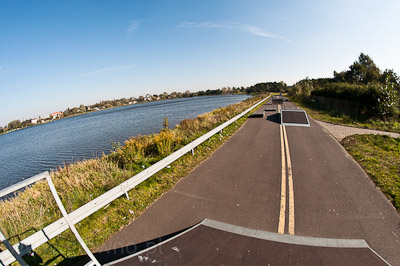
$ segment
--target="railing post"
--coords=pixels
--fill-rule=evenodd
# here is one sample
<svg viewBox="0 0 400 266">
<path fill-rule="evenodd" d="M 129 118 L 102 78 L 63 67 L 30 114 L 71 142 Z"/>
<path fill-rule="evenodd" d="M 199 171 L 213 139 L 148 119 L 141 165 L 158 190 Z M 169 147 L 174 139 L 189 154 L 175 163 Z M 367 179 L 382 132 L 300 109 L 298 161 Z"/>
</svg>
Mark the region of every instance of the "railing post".
<svg viewBox="0 0 400 266">
<path fill-rule="evenodd" d="M 64 207 L 50 176 L 51 175 L 47 175 L 46 178 L 47 181 L 54 198 L 61 212 L 69 227 L 75 236 L 82 247 L 95 265 L 100 266 L 102 266 L 101 265 L 87 246 L 81 237 L 79 233 L 70 219 L 67 212 Z"/>
<path fill-rule="evenodd" d="M 19 263 L 22 266 L 28 266 L 28 265 L 22 258 L 14 249 L 13 247 L 9 242 L 1 231 L 0 229 L 0 240 L 6 247 L 9 251 Z"/>
</svg>

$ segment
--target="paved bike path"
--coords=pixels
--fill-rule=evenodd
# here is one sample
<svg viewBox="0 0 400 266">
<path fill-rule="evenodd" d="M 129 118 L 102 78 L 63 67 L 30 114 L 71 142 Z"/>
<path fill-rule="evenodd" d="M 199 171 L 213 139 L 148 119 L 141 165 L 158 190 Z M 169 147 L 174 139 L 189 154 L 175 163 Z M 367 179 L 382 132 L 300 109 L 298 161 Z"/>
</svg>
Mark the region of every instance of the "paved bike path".
<svg viewBox="0 0 400 266">
<path fill-rule="evenodd" d="M 267 112 L 268 118 L 249 118 L 245 125 L 209 158 L 182 180 L 170 191 L 164 195 L 134 222 L 116 234 L 99 249 L 104 251 L 127 247 L 176 232 L 194 225 L 206 218 L 248 228 L 277 233 L 281 195 L 281 167 L 280 127 L 273 112 Z M 354 160 L 348 156 L 341 146 L 324 131 L 321 126 L 311 119 L 311 127 L 286 127 L 291 157 L 294 185 L 295 235 L 317 237 L 365 239 L 370 246 L 392 265 L 400 265 L 400 216 L 382 194 L 373 184 Z M 260 109 L 268 107 L 264 105 Z"/>
</svg>

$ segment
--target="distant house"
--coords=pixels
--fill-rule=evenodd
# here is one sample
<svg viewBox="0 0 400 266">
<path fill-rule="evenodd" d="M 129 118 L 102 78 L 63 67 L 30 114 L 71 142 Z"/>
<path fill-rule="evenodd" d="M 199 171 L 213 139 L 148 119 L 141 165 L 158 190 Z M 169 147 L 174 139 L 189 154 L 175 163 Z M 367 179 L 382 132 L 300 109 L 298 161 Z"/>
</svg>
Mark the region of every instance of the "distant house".
<svg viewBox="0 0 400 266">
<path fill-rule="evenodd" d="M 51 114 L 50 113 L 50 118 L 51 116 L 53 120 L 54 119 L 58 118 L 62 116 L 62 112 L 55 112 Z"/>
<path fill-rule="evenodd" d="M 32 119 L 31 120 L 31 124 L 37 124 L 38 123 L 38 119 L 36 118 Z"/>
</svg>

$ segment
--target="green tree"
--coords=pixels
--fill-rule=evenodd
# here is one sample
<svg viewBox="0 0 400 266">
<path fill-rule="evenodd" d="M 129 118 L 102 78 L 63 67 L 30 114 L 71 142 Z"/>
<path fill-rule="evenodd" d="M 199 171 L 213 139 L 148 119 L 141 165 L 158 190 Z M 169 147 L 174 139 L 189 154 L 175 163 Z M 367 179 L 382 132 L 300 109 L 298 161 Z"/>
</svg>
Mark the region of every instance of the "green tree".
<svg viewBox="0 0 400 266">
<path fill-rule="evenodd" d="M 32 126 L 31 119 L 29 119 L 24 121 L 21 123 L 22 128 L 23 127 L 27 127 Z"/>
<path fill-rule="evenodd" d="M 340 83 L 344 83 L 348 82 L 349 83 L 353 83 L 353 81 L 352 76 L 350 71 L 346 71 L 338 72 L 334 71 L 334 76 L 333 81 L 336 82 Z"/>
<path fill-rule="evenodd" d="M 349 73 L 354 83 L 363 84 L 367 84 L 371 82 L 379 82 L 379 79 L 381 75 L 379 68 L 377 67 L 371 58 L 367 55 L 363 53 L 361 53 L 358 59 L 358 61 L 355 61 L 350 67 Z"/>
<path fill-rule="evenodd" d="M 313 81 L 306 77 L 306 78 L 298 82 L 293 86 L 292 87 L 290 91 L 291 95 L 305 99 L 308 98 L 313 90 Z"/>
<path fill-rule="evenodd" d="M 283 92 L 287 90 L 287 85 L 282 81 L 280 82 L 273 82 L 259 83 L 247 88 L 246 91 L 248 93 L 255 93 L 274 92 Z"/>
<path fill-rule="evenodd" d="M 124 105 L 125 105 L 129 104 L 129 100 L 125 98 L 121 98 L 123 99 L 120 99 L 120 102 Z"/>
<path fill-rule="evenodd" d="M 16 129 L 20 128 L 22 124 L 20 120 L 14 120 L 12 121 L 8 124 L 8 128 L 11 129 Z"/>
<path fill-rule="evenodd" d="M 86 112 L 86 108 L 82 103 L 79 108 L 81 112 Z"/>
</svg>

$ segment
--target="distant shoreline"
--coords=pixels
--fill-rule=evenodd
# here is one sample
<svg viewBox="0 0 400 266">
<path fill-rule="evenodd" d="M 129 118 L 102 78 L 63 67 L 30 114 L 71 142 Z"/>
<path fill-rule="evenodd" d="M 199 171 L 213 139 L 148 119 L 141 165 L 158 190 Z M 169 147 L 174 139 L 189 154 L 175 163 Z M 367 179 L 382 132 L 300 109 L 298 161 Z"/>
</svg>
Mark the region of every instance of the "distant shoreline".
<svg viewBox="0 0 400 266">
<path fill-rule="evenodd" d="M 16 129 L 10 130 L 9 131 L 0 133 L 0 136 L 3 135 L 17 131 L 24 130 L 29 128 L 46 124 L 60 120 L 72 117 L 74 117 L 90 113 L 94 113 L 99 111 L 112 109 L 121 107 L 130 106 L 146 103 L 156 102 L 175 99 L 193 98 L 198 97 L 211 96 L 232 95 L 245 95 L 248 93 L 231 93 L 227 94 L 215 94 L 203 95 L 187 97 L 170 98 L 157 100 L 140 102 L 132 104 L 127 104 L 119 106 L 115 106 L 97 110 L 93 110 L 88 111 L 61 117 L 56 119 L 51 120 L 41 123 L 35 124 L 20 128 Z"/>
</svg>

